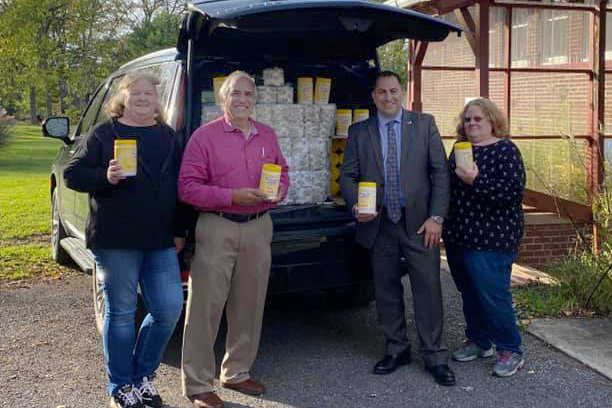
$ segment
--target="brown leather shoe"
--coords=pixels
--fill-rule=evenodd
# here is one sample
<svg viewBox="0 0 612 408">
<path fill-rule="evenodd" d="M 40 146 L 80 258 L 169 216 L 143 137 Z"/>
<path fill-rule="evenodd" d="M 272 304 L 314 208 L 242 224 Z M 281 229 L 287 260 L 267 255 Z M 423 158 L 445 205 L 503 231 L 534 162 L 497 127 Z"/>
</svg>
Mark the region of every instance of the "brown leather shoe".
<svg viewBox="0 0 612 408">
<path fill-rule="evenodd" d="M 265 391 L 265 386 L 261 383 L 253 379 L 248 379 L 241 382 L 235 383 L 222 383 L 222 387 L 230 389 L 249 395 L 256 396 L 262 395 Z"/>
<path fill-rule="evenodd" d="M 217 395 L 214 391 L 193 395 L 188 397 L 192 403 L 194 408 L 224 408 L 224 403 Z"/>
</svg>

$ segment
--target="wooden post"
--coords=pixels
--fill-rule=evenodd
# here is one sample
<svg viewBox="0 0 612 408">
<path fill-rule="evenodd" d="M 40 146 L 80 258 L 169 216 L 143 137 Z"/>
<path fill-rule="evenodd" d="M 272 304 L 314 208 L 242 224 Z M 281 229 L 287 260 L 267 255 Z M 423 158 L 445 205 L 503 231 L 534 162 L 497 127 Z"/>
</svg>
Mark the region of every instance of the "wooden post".
<svg viewBox="0 0 612 408">
<path fill-rule="evenodd" d="M 408 104 L 410 110 L 422 112 L 422 65 L 426 52 L 428 46 L 427 42 L 414 40 L 410 40 L 408 50 L 408 82 L 407 86 Z"/>
<path fill-rule="evenodd" d="M 455 10 L 455 15 L 459 23 L 463 26 L 467 40 L 475 56 L 475 77 L 476 85 L 475 90 L 477 95 L 488 98 L 489 94 L 489 16 L 490 9 L 489 4 L 489 0 L 479 0 L 479 4 L 478 21 L 475 23 L 467 7 L 465 6 Z"/>
<path fill-rule="evenodd" d="M 477 51 L 476 58 L 476 92 L 479 96 L 489 98 L 489 17 L 490 9 L 489 4 L 490 0 L 479 0 L 478 17 L 478 22 L 476 28 Z"/>
<path fill-rule="evenodd" d="M 594 116 L 592 132 L 589 149 L 589 196 L 591 204 L 596 198 L 598 193 L 601 189 L 604 179 L 604 169 L 603 165 L 604 153 L 604 124 L 605 102 L 605 56 L 606 42 L 607 8 L 608 0 L 600 0 L 598 15 L 594 20 L 596 36 L 598 40 L 593 48 L 593 79 L 592 83 L 593 103 L 593 108 L 592 115 Z M 597 225 L 593 223 L 593 249 L 594 253 L 598 253 L 600 248 Z"/>
<path fill-rule="evenodd" d="M 512 19 L 513 7 L 507 7 L 507 16 L 504 26 L 505 39 L 504 44 L 504 59 L 506 68 L 506 72 L 504 74 L 504 113 L 508 122 L 508 126 L 510 126 L 511 116 L 511 80 L 512 58 Z"/>
</svg>

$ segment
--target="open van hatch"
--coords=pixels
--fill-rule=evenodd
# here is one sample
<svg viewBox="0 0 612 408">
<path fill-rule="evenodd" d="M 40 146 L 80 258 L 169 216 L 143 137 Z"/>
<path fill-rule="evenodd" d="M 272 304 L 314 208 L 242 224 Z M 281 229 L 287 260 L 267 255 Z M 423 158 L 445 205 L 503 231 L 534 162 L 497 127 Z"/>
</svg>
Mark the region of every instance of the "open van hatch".
<svg viewBox="0 0 612 408">
<path fill-rule="evenodd" d="M 248 54 L 262 51 L 290 55 L 294 53 L 336 56 L 351 56 L 360 55 L 394 39 L 409 38 L 430 41 L 440 41 L 446 38 L 450 31 L 460 33 L 461 28 L 425 14 L 361 0 L 227 0 L 223 1 L 197 1 L 189 7 L 189 12 L 183 22 L 177 46 L 179 52 L 187 54 L 188 39 L 194 40 L 194 54 L 200 57 L 220 57 L 230 53 L 236 55 L 239 49 Z"/>
</svg>

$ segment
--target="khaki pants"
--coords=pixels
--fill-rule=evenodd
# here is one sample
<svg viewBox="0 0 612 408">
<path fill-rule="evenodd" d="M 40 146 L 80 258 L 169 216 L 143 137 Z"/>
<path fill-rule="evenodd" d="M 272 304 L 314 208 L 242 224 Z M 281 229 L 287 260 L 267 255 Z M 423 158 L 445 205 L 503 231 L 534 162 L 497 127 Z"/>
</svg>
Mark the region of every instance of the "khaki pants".
<svg viewBox="0 0 612 408">
<path fill-rule="evenodd" d="M 213 347 L 215 342 L 224 308 L 226 312 L 227 326 L 226 352 L 221 366 L 220 381 L 224 383 L 236 383 L 249 379 L 249 372 L 257 353 L 260 337 L 264 306 L 271 263 L 271 242 L 273 230 L 272 222 L 269 214 L 245 223 L 237 223 L 209 213 L 201 213 L 196 228 L 196 249 L 189 280 L 189 291 L 186 312 L 182 352 L 182 381 L 184 395 L 189 396 L 212 391 L 216 365 Z"/>
</svg>

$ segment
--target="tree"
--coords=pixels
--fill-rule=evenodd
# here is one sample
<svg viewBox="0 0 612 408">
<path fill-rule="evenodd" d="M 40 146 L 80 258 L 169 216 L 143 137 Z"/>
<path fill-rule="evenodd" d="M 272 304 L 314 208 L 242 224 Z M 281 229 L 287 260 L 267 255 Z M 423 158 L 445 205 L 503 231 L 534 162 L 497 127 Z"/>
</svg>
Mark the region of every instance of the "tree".
<svg viewBox="0 0 612 408">
<path fill-rule="evenodd" d="M 181 20 L 181 16 L 176 14 L 172 14 L 165 10 L 162 10 L 153 17 L 150 21 L 144 20 L 134 26 L 131 33 L 126 36 L 127 50 L 127 57 L 131 59 L 144 54 L 164 48 L 176 46 Z"/>
<path fill-rule="evenodd" d="M 32 120 L 36 120 L 37 112 L 44 106 L 47 115 L 58 113 L 73 116 L 83 108 L 89 96 L 104 77 L 138 53 L 150 51 L 154 47 L 175 43 L 181 2 L 170 0 L 143 0 L 127 2 L 119 0 L 0 0 L 0 105 L 12 111 L 19 110 L 29 112 Z M 139 15 L 141 20 L 134 20 Z"/>
</svg>

